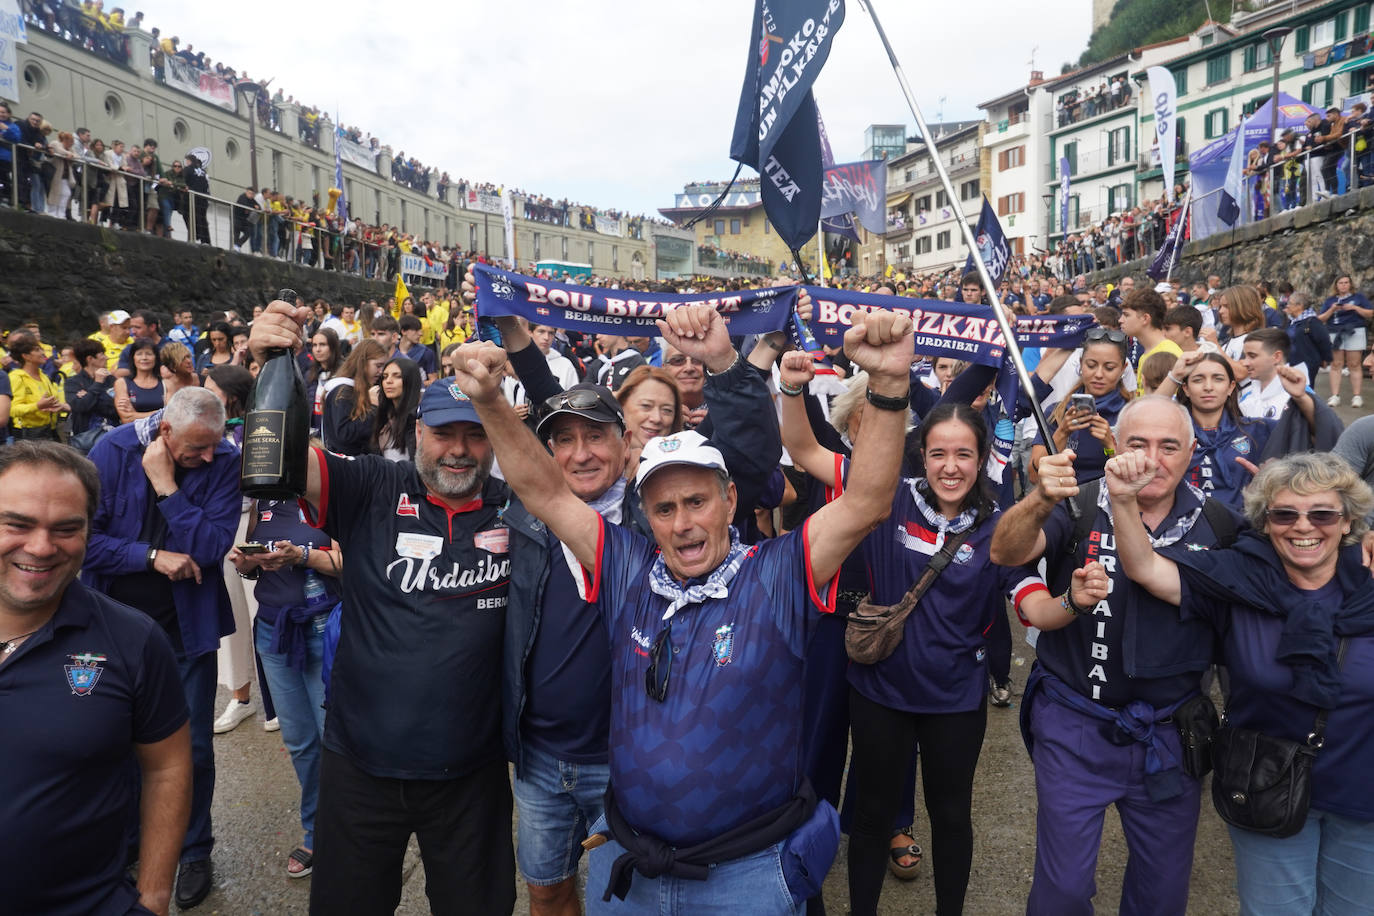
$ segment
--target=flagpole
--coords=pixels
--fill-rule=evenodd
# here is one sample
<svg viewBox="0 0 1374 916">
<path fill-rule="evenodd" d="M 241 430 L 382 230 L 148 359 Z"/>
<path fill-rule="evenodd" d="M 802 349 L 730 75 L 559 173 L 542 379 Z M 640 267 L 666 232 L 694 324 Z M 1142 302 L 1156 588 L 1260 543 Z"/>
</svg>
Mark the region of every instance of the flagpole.
<svg viewBox="0 0 1374 916">
<path fill-rule="evenodd" d="M 1187 190 L 1180 210 L 1178 226 L 1178 235 L 1173 252 L 1167 266 L 1164 282 L 1169 282 L 1172 276 L 1172 272 L 1179 259 L 1182 246 L 1184 242 L 1183 235 L 1185 229 L 1191 203 L 1191 183 Z"/>
<path fill-rule="evenodd" d="M 817 240 L 818 254 L 818 263 L 820 266 L 818 277 L 820 287 L 827 287 L 826 274 L 828 265 L 825 259 L 823 248 L 823 226 L 824 222 L 823 218 L 818 218 Z"/>
<path fill-rule="evenodd" d="M 962 215 L 957 221 L 964 241 L 989 297 L 991 307 L 1000 327 L 1021 387 L 1029 401 L 1034 418 L 1048 452 L 1053 455 L 1056 451 L 1051 431 L 1042 408 L 1037 398 L 1017 342 L 1014 330 L 998 299 L 996 286 L 981 255 L 971 228 Z M 929 149 L 931 159 L 947 197 L 952 202 L 959 199 L 944 163 L 939 156 L 934 139 L 921 113 L 908 81 L 877 15 L 871 0 L 858 0 L 869 15 L 879 36 L 920 133 Z M 1070 500 L 1068 504 L 1070 512 L 1077 518 L 1077 506 Z M 1015 416 L 1014 404 L 1009 413 Z"/>
</svg>

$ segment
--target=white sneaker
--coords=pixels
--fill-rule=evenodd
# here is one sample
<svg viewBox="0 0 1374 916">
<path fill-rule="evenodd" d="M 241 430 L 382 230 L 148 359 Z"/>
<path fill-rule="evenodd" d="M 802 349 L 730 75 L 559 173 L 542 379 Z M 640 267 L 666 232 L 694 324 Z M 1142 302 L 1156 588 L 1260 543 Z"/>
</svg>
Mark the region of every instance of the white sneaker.
<svg viewBox="0 0 1374 916">
<path fill-rule="evenodd" d="M 263 725 L 264 731 L 269 732 L 275 732 L 280 730 L 280 725 L 278 717 L 274 717 L 265 721 Z"/>
<path fill-rule="evenodd" d="M 1351 374 L 1348 366 L 1342 368 L 1342 376 L 1347 377 Z"/>
<path fill-rule="evenodd" d="M 251 717 L 256 712 L 256 706 L 252 698 L 246 703 L 240 702 L 235 698 L 231 698 L 223 713 L 215 721 L 213 727 L 214 734 L 223 734 L 233 730 L 246 719 Z"/>
<path fill-rule="evenodd" d="M 1327 401 L 1327 405 L 1331 407 L 1336 407 L 1340 405 L 1341 400 L 1339 395 L 1331 395 Z"/>
<path fill-rule="evenodd" d="M 1363 406 L 1363 401 L 1362 396 L 1358 395 L 1354 395 L 1351 399 L 1350 404 L 1353 407 L 1358 408 Z"/>
</svg>

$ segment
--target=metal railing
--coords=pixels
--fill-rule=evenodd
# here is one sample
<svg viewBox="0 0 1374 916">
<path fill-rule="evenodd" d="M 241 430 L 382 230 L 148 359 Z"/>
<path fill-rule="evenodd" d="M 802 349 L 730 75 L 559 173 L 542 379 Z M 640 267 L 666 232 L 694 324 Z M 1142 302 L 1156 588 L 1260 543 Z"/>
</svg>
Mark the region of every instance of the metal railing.
<svg viewBox="0 0 1374 916">
<path fill-rule="evenodd" d="M 299 221 L 289 213 L 249 208 L 234 201 L 186 188 L 166 177 L 148 176 L 114 168 L 94 158 L 60 157 L 25 144 L 3 145 L 12 152 L 6 171 L 4 202 L 16 209 L 21 207 L 53 217 L 163 236 L 181 242 L 194 242 L 227 251 L 258 254 L 322 269 L 381 279 L 393 279 L 400 266 L 384 256 L 384 246 L 332 226 Z M 42 162 L 31 157 L 46 155 L 64 169 L 66 192 L 55 191 L 52 182 L 43 180 Z M 122 195 L 116 181 L 125 182 Z"/>
<path fill-rule="evenodd" d="M 20 0 L 21 15 L 29 22 L 57 39 L 97 55 L 123 67 L 130 67 L 130 44 L 127 35 L 111 29 L 101 20 L 93 16 L 83 15 L 82 7 L 65 2 L 39 3 L 34 0 Z"/>
</svg>

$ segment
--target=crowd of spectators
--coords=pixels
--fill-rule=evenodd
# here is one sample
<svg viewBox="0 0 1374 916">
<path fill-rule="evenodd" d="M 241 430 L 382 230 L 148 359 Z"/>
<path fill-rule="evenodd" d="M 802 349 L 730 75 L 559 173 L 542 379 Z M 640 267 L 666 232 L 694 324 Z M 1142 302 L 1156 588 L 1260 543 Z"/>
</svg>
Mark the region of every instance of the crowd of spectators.
<svg viewBox="0 0 1374 916">
<path fill-rule="evenodd" d="M 1247 202 L 1251 218 L 1257 220 L 1374 184 L 1374 121 L 1365 102 L 1353 103 L 1348 113 L 1336 106 L 1307 117 L 1303 130 L 1285 129 L 1272 145 L 1266 139 L 1248 153 L 1244 169 L 1248 187 Z"/>
<path fill-rule="evenodd" d="M 318 456 L 327 466 L 332 501 L 328 503 L 329 518 L 354 510 L 361 513 L 364 526 L 383 526 L 386 519 L 420 517 L 413 493 L 401 498 L 382 483 L 393 471 L 424 472 L 426 438 L 439 435 L 436 416 L 448 423 L 471 420 L 469 412 L 454 421 L 452 411 L 472 411 L 477 401 L 485 438 L 495 441 L 503 477 L 525 502 L 518 505 L 503 489 L 483 511 L 469 503 L 469 490 L 447 494 L 467 512 L 489 511 L 496 517 L 496 507 L 505 504 L 499 554 L 506 554 L 506 537 L 518 537 L 519 512 L 556 513 L 558 505 L 586 508 L 557 494 L 534 498 L 522 492 L 534 475 L 526 473 L 526 458 L 542 462 L 540 472 L 551 487 L 562 487 L 564 478 L 554 464 L 564 443 L 550 436 L 551 459 L 521 424 L 546 432 L 549 417 L 560 413 L 604 424 L 615 459 L 598 466 L 605 485 L 616 489 L 604 505 L 632 506 L 641 453 L 653 458 L 654 441 L 692 428 L 703 443 L 710 434 L 712 468 L 731 468 L 732 486 L 722 479 L 717 538 L 725 557 L 735 550 L 742 562 L 752 544 L 765 556 L 798 538 L 817 537 L 809 550 L 794 549 L 802 562 L 828 548 L 817 533 L 834 514 L 820 490 L 838 491 L 843 472 L 845 493 L 863 492 L 876 483 L 869 462 L 876 424 L 887 424 L 890 442 L 884 441 L 890 480 L 908 480 L 873 506 L 873 521 L 854 525 L 856 535 L 815 578 L 825 583 L 873 526 L 883 524 L 891 502 L 898 517 L 889 523 L 897 534 L 882 532 L 882 542 L 921 556 L 920 564 L 936 549 L 931 539 L 947 538 L 951 554 L 965 541 L 978 544 L 959 554 L 952 580 L 915 598 L 918 614 L 940 611 L 940 620 L 962 619 L 958 646 L 912 639 L 890 660 L 846 659 L 843 616 L 831 642 L 822 637 L 816 650 L 831 652 L 841 674 L 828 682 L 820 676 L 821 665 L 800 640 L 788 656 L 795 668 L 786 679 L 790 696 L 783 706 L 799 719 L 815 716 L 821 735 L 797 727 L 789 752 L 765 755 L 770 764 L 797 771 L 793 775 L 768 778 L 769 791 L 784 797 L 801 781 L 812 784 L 816 796 L 838 804 L 846 769 L 857 774 L 847 889 L 855 912 L 875 912 L 884 876 L 902 858 L 920 861 L 910 825 L 915 799 L 901 800 L 913 753 L 922 755 L 923 773 L 948 789 L 927 793 L 926 814 L 932 819 L 935 883 L 942 910 L 957 911 L 971 881 L 985 881 L 986 870 L 973 868 L 975 803 L 972 793 L 989 707 L 1010 707 L 1013 685 L 1011 679 L 1012 616 L 1008 601 L 1028 624 L 1041 628 L 1036 664 L 1024 688 L 1025 715 L 1031 719 L 1037 742 L 1047 741 L 1048 717 L 1078 715 L 1067 731 L 1093 746 L 1065 761 L 1031 748 L 1024 766 L 1035 769 L 1041 814 L 1036 824 L 1037 860 L 1063 853 L 1055 839 L 1063 831 L 1063 817 L 1075 816 L 1063 790 L 1045 791 L 1043 780 L 1067 778 L 1104 767 L 1142 787 L 1140 807 L 1148 808 L 1149 816 L 1171 819 L 1179 841 L 1157 856 L 1162 857 L 1171 876 L 1164 888 L 1180 906 L 1186 900 L 1191 847 L 1199 812 L 1198 776 L 1180 756 L 1178 739 L 1171 730 L 1106 736 L 1094 723 L 1118 711 L 1093 712 L 1093 676 L 1060 665 L 1064 639 L 1110 640 L 1113 652 L 1126 639 L 1120 630 L 1106 636 L 1089 624 L 1104 615 L 1091 613 L 1098 602 L 1127 600 L 1121 594 L 1144 578 L 1168 607 L 1150 608 L 1156 629 L 1181 625 L 1176 602 L 1191 600 L 1146 578 L 1134 561 L 1152 554 L 1146 536 L 1117 570 L 1090 563 L 1058 549 L 1072 527 L 1065 510 L 1048 517 L 1053 505 L 1091 484 L 1112 499 L 1099 526 L 1135 524 L 1137 508 L 1123 488 L 1122 480 L 1148 485 L 1159 472 L 1179 501 L 1185 536 L 1193 551 L 1224 550 L 1230 542 L 1202 543 L 1203 529 L 1187 530 L 1204 513 L 1210 532 L 1220 527 L 1213 512 L 1231 512 L 1236 527 L 1242 507 L 1261 524 L 1289 526 L 1309 522 L 1314 530 L 1340 518 L 1338 507 L 1304 505 L 1296 510 L 1270 493 L 1255 512 L 1254 501 L 1275 472 L 1256 468 L 1266 457 L 1282 469 L 1290 451 L 1333 472 L 1338 468 L 1357 490 L 1360 468 L 1368 468 L 1374 441 L 1360 428 L 1346 451 L 1340 450 L 1341 421 L 1320 404 L 1306 384 L 1327 367 L 1333 405 L 1341 403 L 1342 367 L 1349 368 L 1355 408 L 1364 406 L 1359 396 L 1367 326 L 1374 312 L 1350 276 L 1339 275 L 1330 290 L 1293 290 L 1287 283 L 1240 283 L 1223 289 L 1219 276 L 1194 284 L 1150 286 L 1125 277 L 1115 289 L 1074 290 L 1056 276 L 1050 258 L 1018 257 L 1011 264 L 1006 296 L 999 299 L 1016 312 L 1093 315 L 1095 322 L 1080 344 L 1063 350 L 1035 350 L 1037 393 L 1051 426 L 1043 434 L 1053 436 L 1058 455 L 1046 455 L 1045 443 L 992 393 L 993 373 L 944 356 L 912 363 L 910 327 L 876 345 L 884 360 L 873 359 L 873 351 L 830 349 L 824 374 L 810 353 L 784 354 L 785 344 L 776 332 L 737 353 L 719 316 L 706 304 L 686 310 L 708 330 L 694 338 L 675 330 L 658 341 L 608 333 L 592 335 L 507 320 L 479 331 L 473 309 L 457 291 L 427 292 L 418 298 L 349 304 L 314 301 L 300 337 L 307 343 L 299 358 L 311 391 L 313 430 L 336 457 Z M 213 891 L 210 817 L 215 755 L 208 731 L 227 732 L 257 714 L 252 694 L 258 688 L 237 681 L 252 676 L 256 648 L 301 790 L 300 825 L 305 839 L 297 845 L 294 823 L 281 824 L 294 846 L 282 864 L 283 877 L 306 877 L 314 871 L 312 895 L 316 900 L 351 892 L 381 892 L 385 878 L 377 873 L 394 865 L 380 856 L 359 877 L 340 867 L 350 844 L 328 845 L 352 833 L 362 805 L 349 793 L 330 794 L 327 755 L 323 771 L 318 764 L 324 721 L 314 692 L 309 702 L 295 702 L 279 689 L 283 671 L 311 690 L 322 678 L 321 662 L 310 668 L 289 662 L 290 640 L 250 639 L 253 605 L 247 603 L 235 635 L 224 615 L 202 614 L 191 601 L 189 581 L 169 605 L 149 598 L 157 576 L 189 580 L 191 567 L 180 567 L 183 530 L 176 514 L 192 498 L 209 498 L 199 477 L 158 464 L 160 449 L 196 448 L 203 454 L 182 468 L 193 473 L 218 465 L 213 486 L 225 510 L 179 517 L 196 517 L 201 538 L 195 572 L 215 571 L 206 577 L 217 595 L 224 588 L 249 592 L 260 571 L 245 556 L 245 534 L 234 535 L 234 523 L 256 524 L 298 517 L 295 503 L 242 505 L 236 485 L 244 405 L 264 349 L 275 345 L 263 328 L 280 328 L 288 315 L 276 304 L 270 311 L 258 308 L 250 320 L 233 312 L 197 315 L 179 308 L 174 316 L 143 310 L 102 315 L 101 329 L 57 347 L 43 341 L 41 328 L 34 321 L 15 329 L 4 339 L 4 368 L 9 370 L 0 398 L 13 440 L 63 442 L 90 454 L 107 493 L 99 504 L 132 507 L 114 518 L 103 508 L 95 530 L 110 541 L 133 544 L 120 549 L 137 560 L 125 571 L 103 566 L 98 545 L 85 558 L 91 587 L 147 615 L 174 639 L 182 629 L 185 641 L 175 643 L 184 663 L 156 686 L 189 705 L 192 729 L 201 731 L 180 753 L 193 760 L 196 773 L 185 780 L 191 816 L 174 891 L 183 910 L 202 902 Z M 309 578 L 312 571 L 332 576 L 340 572 L 337 550 L 349 550 L 347 563 L 384 563 L 359 546 L 357 531 L 340 536 L 343 539 L 302 543 L 296 537 L 331 538 L 332 529 L 316 487 L 309 491 L 326 535 L 316 535 L 302 523 L 298 536 L 266 545 L 267 552 L 285 551 L 300 575 L 297 605 L 276 607 L 259 588 L 263 626 L 326 630 L 329 608 L 340 602 L 346 634 L 357 626 L 369 603 L 353 590 L 366 580 L 386 581 L 385 574 L 346 581 L 351 589 L 331 589 Z M 327 706 L 331 730 L 343 719 L 383 724 L 362 696 L 393 698 L 383 716 L 416 707 L 402 696 L 405 679 L 359 678 L 348 653 L 372 644 L 349 636 L 355 642 L 335 658 L 333 698 Z M 928 714 L 902 710 L 887 689 L 870 683 L 870 675 L 882 664 L 887 681 L 906 684 L 902 691 L 948 691 L 948 683 L 929 687 L 921 674 L 929 670 L 955 670 L 963 689 L 936 707 L 942 720 L 950 715 L 969 716 L 975 726 L 963 731 L 936 729 L 916 743 L 913 720 Z M 869 551 L 854 553 L 850 572 L 869 582 L 867 600 L 863 587 L 830 595 L 826 608 L 844 601 L 843 610 L 853 613 L 862 600 L 892 603 L 922 574 L 906 567 L 904 551 L 895 569 Z M 1313 832 L 1335 829 L 1324 826 L 1331 811 L 1352 811 L 1366 767 L 1314 766 L 1312 811 L 1305 816 Z M 983 291 L 971 276 L 950 285 L 944 277 L 866 277 L 862 282 L 873 291 L 897 295 L 960 295 L 965 301 L 983 301 Z M 234 640 L 245 640 L 249 666 L 225 684 L 237 692 L 218 720 L 214 719 L 214 669 L 194 675 L 196 659 L 204 660 L 216 647 L 231 652 Z M 1332 755 L 1368 752 L 1369 726 L 1345 700 L 1335 703 Z M 1200 623 L 1193 639 L 1173 642 L 1175 652 L 1187 655 L 1188 683 L 1174 686 L 1189 698 L 1199 694 L 1195 679 L 1214 662 L 1210 632 Z M 711 601 L 742 600 L 740 607 L 757 607 L 758 597 L 742 595 L 752 574 L 746 569 L 729 586 L 693 594 L 669 585 L 644 591 L 695 602 L 709 612 Z M 509 773 L 502 751 L 528 761 L 519 750 L 532 723 L 519 724 L 504 749 L 495 723 L 487 731 L 495 774 L 485 792 L 504 797 Z M 632 751 L 646 754 L 658 770 L 692 779 L 694 768 L 682 765 L 680 749 L 657 753 L 651 745 L 608 737 L 612 758 Z M 915 453 L 940 474 L 942 489 L 955 491 L 955 499 L 934 489 L 917 469 L 900 478 L 902 439 L 910 421 L 929 425 L 919 430 Z M 1148 796 L 1143 787 L 1157 771 L 1146 768 L 1140 745 L 1169 748 L 1169 758 L 1162 765 L 1181 789 L 1165 797 Z M 513 904 L 514 858 L 509 856 L 482 875 L 499 904 L 482 909 L 506 913 Z M 701 654 L 717 667 L 749 673 L 752 656 L 742 650 L 731 655 L 726 628 L 713 619 L 704 632 L 716 635 L 714 655 Z M 509 845 L 511 824 L 509 803 L 488 815 L 490 836 L 463 847 L 469 856 Z M 222 401 L 193 446 L 182 439 L 181 408 L 194 401 Z M 1147 463 L 1136 437 L 1163 435 L 1162 442 L 1199 440 L 1197 449 L 1174 456 L 1162 448 L 1163 470 Z M 388 646 L 384 663 L 396 667 L 396 651 L 426 652 L 426 642 L 445 638 L 441 629 L 416 630 L 413 645 L 401 628 Z M 672 289 L 713 292 L 763 284 L 769 280 L 685 278 Z M 608 863 L 629 833 L 612 828 L 611 851 L 593 852 L 591 887 L 603 887 Z M 545 523 L 564 544 L 549 540 L 549 532 L 538 526 L 536 545 L 562 563 L 567 531 L 556 515 Z M 532 884 L 538 880 L 531 870 L 536 847 L 529 816 L 520 817 L 521 870 Z M 598 522 L 587 548 L 578 540 L 573 559 L 587 565 L 601 542 L 628 536 Z M 1258 684 L 1238 665 L 1231 684 L 1237 698 L 1285 691 Z M 1243 639 L 1226 643 L 1233 662 L 1237 651 L 1258 651 L 1257 660 L 1273 663 L 1274 643 Z M 1095 831 L 1074 831 L 1074 862 L 1094 858 L 1098 842 Z M 638 832 L 675 830 L 678 814 L 638 815 Z M 1047 894 L 1058 872 L 1037 865 L 1029 908 L 1038 911 L 1037 895 Z M 1311 872 L 1318 867 L 1293 844 L 1274 846 L 1282 861 Z M 1348 586 L 1368 593 L 1373 585 L 1359 564 L 1359 531 L 1349 544 L 1357 577 Z M 500 649 L 503 627 L 522 619 L 513 606 L 487 636 L 493 653 Z M 485 344 L 481 349 L 454 350 L 479 334 L 500 337 L 511 355 Z M 436 911 L 457 898 L 439 879 L 427 882 Z M 46 636 L 4 661 L 9 672 L 24 668 Z M 747 818 L 746 802 L 727 802 L 711 807 L 712 816 Z M 497 670 L 488 680 L 517 679 L 530 690 L 548 689 L 518 670 Z M 626 283 L 608 277 L 591 278 L 592 285 L 664 291 L 658 283 Z M 605 728 L 589 721 L 578 707 L 577 734 L 587 733 L 605 745 Z M 480 392 L 474 382 L 473 365 L 489 358 L 493 382 Z M 1058 890 L 1086 906 L 1092 895 L 1090 868 L 1080 890 Z M 732 892 L 732 902 L 763 894 L 758 881 L 745 882 Z M 452 473 L 465 473 L 478 464 L 469 454 L 449 456 Z M 650 666 L 650 702 L 664 703 L 667 680 L 656 679 Z M 1374 498 L 1364 489 L 1351 514 L 1362 525 Z M 85 857 L 63 859 L 64 875 L 76 875 L 94 864 Z M 644 681 L 644 655 L 627 650 L 636 687 Z M 1234 831 L 1235 858 L 1243 866 L 1257 856 Z M 438 525 L 463 525 L 464 513 L 439 509 Z M 870 333 L 884 334 L 892 313 L 866 319 Z M 1088 803 L 1095 811 L 1113 805 L 1117 795 L 1102 791 Z M 530 779 L 519 765 L 515 772 L 519 805 L 533 805 L 519 781 Z M 314 658 L 322 641 L 299 632 L 307 658 Z M 1045 509 L 1017 540 L 1014 527 L 1023 516 Z M 698 438 L 678 438 L 664 452 L 699 448 Z M 814 615 L 811 592 L 797 588 L 797 607 Z M 1326 335 L 1327 348 L 1306 352 L 1298 342 Z M 1036 544 L 1034 555 L 1007 560 L 1023 541 Z M 409 606 L 414 612 L 428 607 L 429 594 L 409 595 Z M 673 680 L 673 690 L 701 692 L 693 678 Z M 1047 558 L 1047 583 L 1034 573 L 1034 561 L 1044 552 Z M 718 889 L 726 879 L 713 874 L 691 887 Z M 625 807 L 640 805 L 641 812 L 659 810 L 626 791 Z M 825 760 L 801 751 L 809 741 L 831 752 Z M 800 686 L 805 683 L 817 705 L 804 713 Z M 1245 881 L 1238 888 L 1243 904 L 1260 893 Z M 419 754 L 416 746 L 398 743 L 396 760 Z M 17 629 L 5 644 L 10 647 L 38 632 Z M 31 831 L 25 842 L 51 844 L 50 833 Z M 798 567 L 785 581 L 805 583 L 810 567 Z M 1374 885 L 1369 862 L 1357 860 L 1364 883 Z M 829 854 L 811 863 L 819 876 L 830 868 Z M 743 752 L 755 748 L 753 737 L 730 739 Z M 1081 572 L 1057 582 L 1061 561 Z M 499 424 L 522 431 L 519 450 Z M 60 893 L 75 894 L 80 881 L 59 881 Z M 939 454 L 940 443 L 957 442 L 959 448 L 947 458 Z M 660 879 L 642 872 L 633 877 L 638 888 Z M 22 904 L 39 892 L 19 881 Z M 369 482 L 347 476 L 362 467 L 375 476 Z M 1253 565 L 1254 557 L 1226 555 L 1226 562 Z M 473 259 L 462 256 L 453 267 L 462 276 Z M 1222 397 L 1214 397 L 1213 376 L 1224 377 Z M 1109 681 L 1113 688 L 1130 690 L 1132 678 Z M 621 600 L 621 581 L 601 601 Z M 600 455 L 602 440 L 577 445 Z M 1091 417 L 1079 416 L 1081 399 L 1092 403 Z M 567 469 L 567 480 L 576 484 L 585 470 Z M 367 685 L 362 694 L 347 692 L 340 684 Z M 22 753 L 32 739 L 28 730 L 14 752 Z M 850 708 L 852 716 L 829 720 L 828 714 Z M 389 549 L 396 532 L 384 529 L 382 539 Z M 790 464 L 780 466 L 781 445 L 787 446 Z M 1078 507 L 1096 516 L 1095 503 L 1084 501 Z M 969 532 L 985 524 L 982 538 L 974 542 Z M 1250 707 L 1238 701 L 1230 713 L 1239 715 Z M 580 496 L 584 503 L 599 500 L 603 492 Z M 431 875 L 439 874 L 432 856 L 425 861 Z M 122 867 L 114 870 L 110 882 L 123 882 Z M 1128 830 L 1128 844 L 1140 842 L 1140 833 Z M 1366 666 L 1347 669 L 1369 680 Z M 429 680 L 417 681 L 417 692 L 429 691 Z M 384 793 L 364 793 L 368 806 Z M 1155 400 L 1137 400 L 1137 393 L 1156 393 Z M 772 418 L 781 414 L 782 431 L 772 428 Z M 581 391 L 563 389 L 582 377 Z M 710 700 L 693 696 L 685 709 Z M 471 704 L 471 690 L 453 691 Z M 1128 883 L 1148 880 L 1125 871 Z M 1134 809 L 1123 814 L 1127 819 L 1147 815 Z M 621 699 L 603 698 L 613 712 Z M 758 690 L 751 679 L 736 689 Z M 432 704 L 410 716 L 433 714 Z M 137 806 L 120 804 L 113 810 L 130 812 Z M 994 496 L 1006 515 L 989 507 Z M 627 513 L 623 525 L 632 529 L 635 518 Z M 653 704 L 641 715 L 660 716 Z M 172 871 L 159 879 L 172 888 Z M 14 590 L 2 590 L 0 601 L 8 601 Z M 578 894 L 574 871 L 568 891 Z M 986 501 L 981 510 L 963 499 Z M 443 605 L 443 613 L 453 618 L 452 603 Z M 1140 609 L 1146 599 L 1137 597 L 1131 606 Z M 659 623 L 662 606 L 648 620 Z M 168 531 L 155 520 L 168 517 Z M 968 842 L 952 837 L 953 826 Z M 24 488 L 8 490 L 16 500 Z M 1115 753 L 1110 748 L 1128 748 L 1132 753 Z M 1178 403 L 1165 400 L 1180 391 Z M 1305 732 L 1307 724 L 1288 723 Z"/>
<path fill-rule="evenodd" d="M 1098 116 L 1130 104 L 1131 100 L 1130 82 L 1123 73 L 1101 81 L 1099 86 L 1086 90 L 1075 90 L 1060 96 L 1056 104 L 1057 126 L 1062 127 Z"/>
</svg>

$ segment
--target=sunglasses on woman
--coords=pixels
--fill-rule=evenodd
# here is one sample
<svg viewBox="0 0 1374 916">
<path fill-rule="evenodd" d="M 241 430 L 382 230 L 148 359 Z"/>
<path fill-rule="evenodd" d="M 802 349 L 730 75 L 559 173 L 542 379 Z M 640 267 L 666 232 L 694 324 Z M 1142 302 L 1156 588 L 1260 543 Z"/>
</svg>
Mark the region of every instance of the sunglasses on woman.
<svg viewBox="0 0 1374 916">
<path fill-rule="evenodd" d="M 1311 524 L 1318 527 L 1328 527 L 1336 524 L 1345 517 L 1345 512 L 1339 509 L 1327 508 L 1316 508 L 1303 511 L 1288 507 L 1268 508 L 1265 513 L 1269 523 L 1281 526 L 1290 526 L 1296 524 L 1300 517 L 1306 517 Z"/>
<path fill-rule="evenodd" d="M 1084 333 L 1085 342 L 1091 342 L 1105 340 L 1109 341 L 1115 344 L 1124 344 L 1127 338 L 1126 334 L 1120 330 L 1102 327 L 1093 327 Z"/>
</svg>

